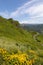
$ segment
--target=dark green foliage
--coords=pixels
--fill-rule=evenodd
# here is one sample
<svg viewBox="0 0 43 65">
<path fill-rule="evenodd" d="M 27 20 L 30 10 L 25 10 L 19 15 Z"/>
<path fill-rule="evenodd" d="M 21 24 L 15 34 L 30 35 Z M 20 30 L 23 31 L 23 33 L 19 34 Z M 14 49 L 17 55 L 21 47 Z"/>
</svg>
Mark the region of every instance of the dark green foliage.
<svg viewBox="0 0 43 65">
<path fill-rule="evenodd" d="M 11 18 L 9 18 L 8 21 L 12 24 L 16 26 L 19 26 L 19 22 L 15 20 L 14 20 Z"/>
</svg>

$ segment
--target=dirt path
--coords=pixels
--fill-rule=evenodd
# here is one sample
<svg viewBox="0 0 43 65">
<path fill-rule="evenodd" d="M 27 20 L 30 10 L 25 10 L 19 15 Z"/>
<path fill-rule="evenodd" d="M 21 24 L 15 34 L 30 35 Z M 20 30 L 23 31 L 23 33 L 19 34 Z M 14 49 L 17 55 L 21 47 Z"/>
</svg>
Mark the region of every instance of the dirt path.
<svg viewBox="0 0 43 65">
<path fill-rule="evenodd" d="M 43 44 L 41 44 L 41 41 L 37 39 L 37 35 L 38 36 L 41 34 L 39 33 L 38 33 L 33 36 L 33 37 L 35 41 L 40 43 L 41 46 L 43 46 Z"/>
<path fill-rule="evenodd" d="M 37 38 L 38 35 L 41 35 L 38 33 L 33 36 L 33 37 L 35 41 L 39 42 L 39 40 Z"/>
</svg>

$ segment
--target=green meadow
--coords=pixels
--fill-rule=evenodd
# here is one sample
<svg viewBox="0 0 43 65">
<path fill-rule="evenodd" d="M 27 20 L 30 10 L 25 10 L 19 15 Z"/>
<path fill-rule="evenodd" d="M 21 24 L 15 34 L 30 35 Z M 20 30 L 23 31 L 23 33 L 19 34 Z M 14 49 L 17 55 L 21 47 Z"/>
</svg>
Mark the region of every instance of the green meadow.
<svg viewBox="0 0 43 65">
<path fill-rule="evenodd" d="M 38 36 L 37 33 L 39 32 L 35 32 L 33 31 L 34 32 L 29 31 L 28 33 L 28 31 L 23 29 L 20 25 L 18 21 L 11 19 L 13 18 L 7 19 L 6 19 L 0 16 L 0 65 L 43 65 L 43 34 L 38 33 L 40 34 Z M 36 35 L 37 35 L 37 38 L 36 36 L 34 40 L 34 36 Z"/>
</svg>

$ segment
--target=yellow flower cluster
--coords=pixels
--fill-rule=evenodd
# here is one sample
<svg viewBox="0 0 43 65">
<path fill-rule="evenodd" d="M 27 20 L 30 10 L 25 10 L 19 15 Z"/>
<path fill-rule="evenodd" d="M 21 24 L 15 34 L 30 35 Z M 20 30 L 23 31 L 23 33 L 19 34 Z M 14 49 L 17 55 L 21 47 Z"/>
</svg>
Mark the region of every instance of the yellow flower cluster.
<svg viewBox="0 0 43 65">
<path fill-rule="evenodd" d="M 9 59 L 12 60 L 14 58 L 18 58 L 20 62 L 21 60 L 21 62 L 25 60 L 26 60 L 26 54 L 12 54 L 14 55 L 10 55 Z"/>
<path fill-rule="evenodd" d="M 32 65 L 34 63 L 34 59 L 30 60 L 29 59 L 27 60 L 28 55 L 26 54 L 15 54 L 11 55 L 6 59 L 10 60 L 14 60 L 12 59 L 17 58 L 18 59 L 20 63 L 24 63 L 24 62 L 28 65 Z"/>
<path fill-rule="evenodd" d="M 35 62 L 33 58 L 32 60 L 26 61 L 27 63 L 27 65 L 31 65 Z"/>
<path fill-rule="evenodd" d="M 1 48 L 0 49 L 0 53 L 5 54 L 6 52 L 6 50 Z"/>
<path fill-rule="evenodd" d="M 19 65 L 19 63 L 21 63 L 21 65 L 23 64 L 22 63 L 25 65 L 32 65 L 35 61 L 35 57 L 36 59 L 35 55 L 34 58 L 30 59 L 29 60 L 29 55 L 28 55 L 25 53 L 21 53 L 13 54 L 15 53 L 11 54 L 9 52 L 7 53 L 8 52 L 4 49 L 0 48 L 0 54 L 5 55 L 3 56 L 4 58 L 3 59 L 8 62 L 13 60 L 14 61 L 10 63 L 16 63 L 17 62 L 17 64 L 13 64 L 15 65 Z M 36 53 L 32 50 L 29 52 L 34 53 Z M 15 58 L 16 60 L 16 61 L 14 60 Z M 18 62 L 18 61 L 19 61 L 19 62 Z"/>
</svg>

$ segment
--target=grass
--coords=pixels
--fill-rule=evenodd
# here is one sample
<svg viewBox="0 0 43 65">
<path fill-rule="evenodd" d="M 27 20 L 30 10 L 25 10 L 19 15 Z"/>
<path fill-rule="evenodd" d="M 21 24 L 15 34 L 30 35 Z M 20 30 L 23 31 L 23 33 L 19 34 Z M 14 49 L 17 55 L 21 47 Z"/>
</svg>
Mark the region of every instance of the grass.
<svg viewBox="0 0 43 65">
<path fill-rule="evenodd" d="M 34 40 L 34 37 L 33 36 L 37 34 L 36 32 L 35 33 L 34 32 L 28 32 L 26 30 L 24 30 L 20 27 L 20 24 L 18 23 L 18 21 L 14 21 L 13 19 L 5 19 L 6 18 L 0 17 L 0 65 L 43 65 L 43 47 L 42 44 L 43 44 L 43 36 L 41 34 L 39 36 L 37 36 L 37 39 L 40 40 L 41 42 L 38 42 Z M 5 51 L 7 52 L 5 53 Z M 23 62 L 22 62 L 23 59 Z M 8 58 L 8 59 L 7 59 Z M 21 58 L 22 58 L 22 59 Z M 21 59 L 21 60 L 20 59 Z"/>
</svg>

